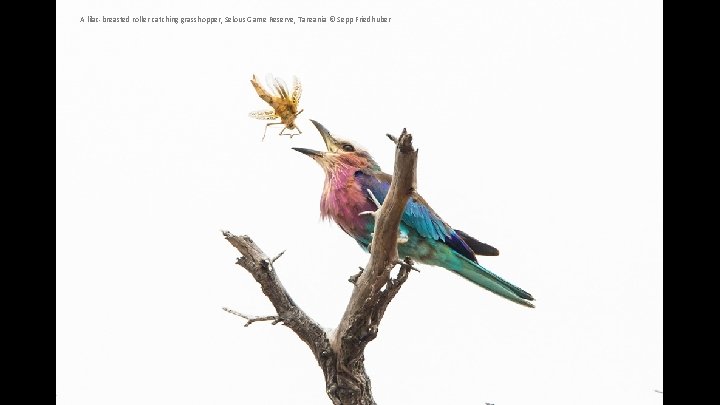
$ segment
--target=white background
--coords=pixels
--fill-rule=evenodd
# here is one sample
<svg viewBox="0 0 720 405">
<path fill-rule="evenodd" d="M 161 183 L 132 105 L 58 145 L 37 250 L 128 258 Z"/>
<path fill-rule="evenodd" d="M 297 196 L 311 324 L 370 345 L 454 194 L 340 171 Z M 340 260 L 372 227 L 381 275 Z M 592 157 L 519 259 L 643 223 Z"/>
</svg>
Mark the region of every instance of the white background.
<svg viewBox="0 0 720 405">
<path fill-rule="evenodd" d="M 221 229 L 251 236 L 270 256 L 288 249 L 277 265 L 280 277 L 297 302 L 325 328 L 336 326 L 352 290 L 347 280 L 368 258 L 338 227 L 318 220 L 322 173 L 316 164 L 290 147 L 323 148 L 309 117 L 368 148 L 387 171 L 393 169 L 393 146 L 383 135 L 407 127 L 420 151 L 419 190 L 448 223 L 500 248 L 500 257 L 481 258 L 479 262 L 535 295 L 537 308 L 531 310 L 503 300 L 437 267 L 413 274 L 389 308 L 377 339 L 366 348 L 366 363 L 376 399 L 382 404 L 661 404 L 663 387 L 662 162 L 662 4 L 658 1 L 523 1 L 366 3 L 348 6 L 329 1 L 175 2 L 70 2 L 57 3 L 57 404 L 328 404 L 321 370 L 304 344 L 287 328 L 266 323 L 243 328 L 244 321 L 220 310 L 224 306 L 254 315 L 272 315 L 272 308 L 248 273 L 234 263 L 238 253 L 222 238 Z M 250 111 L 267 108 L 248 82 L 254 72 L 262 79 L 269 72 L 290 81 L 295 74 L 304 82 L 300 137 L 278 137 L 276 126 L 261 143 L 264 122 L 247 117 Z M 393 21 L 383 24 L 138 24 L 80 23 L 80 16 L 287 16 L 387 16 Z"/>
</svg>

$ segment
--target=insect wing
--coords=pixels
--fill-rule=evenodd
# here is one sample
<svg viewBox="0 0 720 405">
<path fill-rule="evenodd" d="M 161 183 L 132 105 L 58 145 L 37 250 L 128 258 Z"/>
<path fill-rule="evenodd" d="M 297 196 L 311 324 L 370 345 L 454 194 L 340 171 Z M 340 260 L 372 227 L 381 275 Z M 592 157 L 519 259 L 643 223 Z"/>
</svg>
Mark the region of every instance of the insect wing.
<svg viewBox="0 0 720 405">
<path fill-rule="evenodd" d="M 270 120 L 279 118 L 279 117 L 275 112 L 274 110 L 262 110 L 258 111 L 254 111 L 250 113 L 249 112 L 249 116 L 257 119 L 264 120 Z"/>
<path fill-rule="evenodd" d="M 262 86 L 257 80 L 257 79 L 254 74 L 252 80 L 251 78 L 251 83 L 253 86 L 256 92 L 261 99 L 271 105 L 273 96 L 265 89 Z"/>
<path fill-rule="evenodd" d="M 268 73 L 265 77 L 266 84 L 269 90 L 269 94 L 270 92 L 273 97 L 280 97 L 281 95 L 278 90 L 277 79 L 270 73 Z"/>
<path fill-rule="evenodd" d="M 283 79 L 276 77 L 275 78 L 275 90 L 277 91 L 281 98 L 288 100 L 290 99 L 288 92 L 288 88 L 286 83 L 285 83 Z"/>
<path fill-rule="evenodd" d="M 299 103 L 302 92 L 302 87 L 301 83 L 297 77 L 293 76 L 293 85 L 292 98 L 292 102 L 296 107 Z"/>
</svg>

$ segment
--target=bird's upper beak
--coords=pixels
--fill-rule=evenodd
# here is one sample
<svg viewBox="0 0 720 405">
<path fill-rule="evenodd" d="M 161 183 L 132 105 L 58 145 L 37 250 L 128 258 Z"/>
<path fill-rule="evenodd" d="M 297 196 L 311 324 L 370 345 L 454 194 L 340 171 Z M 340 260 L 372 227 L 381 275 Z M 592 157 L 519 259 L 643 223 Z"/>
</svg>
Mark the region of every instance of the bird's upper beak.
<svg viewBox="0 0 720 405">
<path fill-rule="evenodd" d="M 326 145 L 327 151 L 330 152 L 336 153 L 340 151 L 340 147 L 339 143 L 322 124 L 314 120 L 310 119 L 310 120 L 314 125 L 317 129 L 322 137 Z"/>
<path fill-rule="evenodd" d="M 320 158 L 324 157 L 325 153 L 325 152 L 318 151 L 310 149 L 304 148 L 291 148 L 294 150 L 304 154 L 315 159 L 316 158 Z"/>
</svg>

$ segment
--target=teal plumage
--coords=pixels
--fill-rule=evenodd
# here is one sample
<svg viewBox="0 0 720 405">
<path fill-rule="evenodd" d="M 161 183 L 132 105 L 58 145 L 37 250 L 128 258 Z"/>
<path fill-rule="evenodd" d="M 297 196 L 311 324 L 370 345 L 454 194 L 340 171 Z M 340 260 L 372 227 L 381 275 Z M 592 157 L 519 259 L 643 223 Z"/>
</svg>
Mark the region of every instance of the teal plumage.
<svg viewBox="0 0 720 405">
<path fill-rule="evenodd" d="M 378 209 L 375 199 L 382 204 L 389 190 L 391 176 L 381 171 L 379 166 L 369 154 L 348 142 L 335 138 L 320 124 L 311 120 L 319 130 L 329 151 L 323 152 L 300 148 L 294 149 L 311 157 L 323 168 L 326 176 L 320 204 L 321 217 L 333 220 L 365 250 L 369 249 L 375 224 L 374 216 L 363 214 Z M 532 307 L 532 295 L 489 271 L 478 263 L 475 254 L 498 255 L 497 249 L 478 241 L 461 231 L 455 230 L 442 220 L 420 195 L 414 193 L 405 207 L 399 230 L 398 253 L 400 257 L 408 256 L 421 263 L 443 267 L 494 293 L 519 304 Z"/>
</svg>

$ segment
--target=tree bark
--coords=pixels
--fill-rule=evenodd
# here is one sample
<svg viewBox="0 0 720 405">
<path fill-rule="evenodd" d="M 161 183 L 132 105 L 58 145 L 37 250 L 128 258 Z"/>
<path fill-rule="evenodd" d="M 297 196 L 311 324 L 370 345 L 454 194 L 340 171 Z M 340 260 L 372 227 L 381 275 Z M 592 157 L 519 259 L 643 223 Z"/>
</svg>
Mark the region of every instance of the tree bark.
<svg viewBox="0 0 720 405">
<path fill-rule="evenodd" d="M 271 259 L 247 236 L 236 236 L 224 230 L 223 235 L 242 255 L 237 262 L 253 276 L 275 308 L 277 315 L 261 317 L 250 317 L 235 311 L 225 310 L 248 320 L 245 326 L 258 321 L 272 321 L 286 325 L 310 348 L 325 376 L 326 392 L 334 405 L 371 405 L 376 403 L 372 395 L 371 382 L 364 365 L 364 350 L 367 344 L 377 337 L 380 322 L 390 302 L 407 279 L 412 267 L 410 259 L 400 262 L 397 251 L 397 240 L 399 225 L 406 203 L 416 187 L 417 152 L 412 145 L 412 136 L 404 130 L 396 143 L 395 170 L 387 197 L 376 213 L 376 223 L 369 262 L 365 268 L 354 281 L 355 286 L 349 302 L 337 328 L 326 334 L 322 327 L 309 317 L 293 300 L 278 278 L 274 266 L 276 258 Z M 401 265 L 397 278 L 390 278 L 390 272 L 397 264 Z"/>
</svg>

